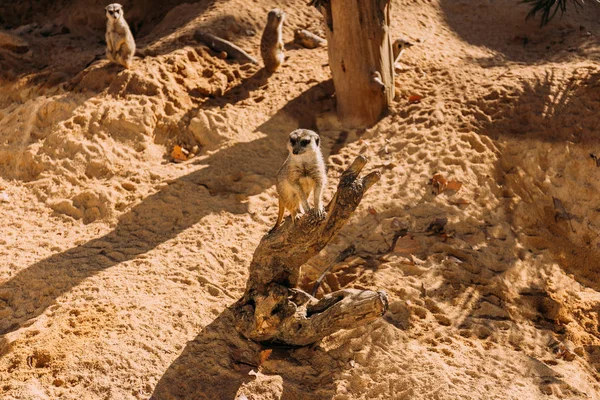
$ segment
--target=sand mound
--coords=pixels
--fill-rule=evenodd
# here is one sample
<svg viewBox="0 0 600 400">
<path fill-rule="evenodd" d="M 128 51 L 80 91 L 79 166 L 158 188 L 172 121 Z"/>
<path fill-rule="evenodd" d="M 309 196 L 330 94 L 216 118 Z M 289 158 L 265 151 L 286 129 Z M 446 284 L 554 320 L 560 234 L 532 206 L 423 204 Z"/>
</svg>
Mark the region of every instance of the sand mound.
<svg viewBox="0 0 600 400">
<path fill-rule="evenodd" d="M 0 397 L 8 399 L 80 398 L 143 399 L 432 399 L 599 398 L 600 347 L 599 313 L 600 205 L 598 116 L 600 109 L 596 5 L 539 29 L 536 21 L 524 21 L 528 8 L 510 3 L 462 1 L 395 1 L 391 35 L 408 35 L 417 45 L 404 54 L 396 81 L 398 100 L 378 125 L 368 130 L 342 130 L 334 117 L 334 92 L 327 64 L 327 49 L 304 50 L 291 43 L 296 27 L 322 33 L 320 15 L 302 2 L 286 6 L 286 65 L 269 79 L 255 66 L 224 59 L 193 39 L 195 30 L 217 33 L 257 56 L 264 17 L 276 2 L 223 1 L 123 3 L 143 54 L 128 71 L 102 60 L 103 3 L 93 2 L 38 2 L 30 8 L 23 1 L 10 10 L 0 7 L 0 125 L 0 217 L 4 226 L 0 240 Z M 274 175 L 284 159 L 286 135 L 297 127 L 318 129 L 329 168 L 328 199 L 341 172 L 359 153 L 370 157 L 369 167 L 383 172 L 341 235 L 302 269 L 302 288 L 311 291 L 318 276 L 351 244 L 356 253 L 332 266 L 317 295 L 348 287 L 387 290 L 391 309 L 381 320 L 362 328 L 341 332 L 310 348 L 275 348 L 265 361 L 262 347 L 239 338 L 226 308 L 241 295 L 255 246 L 277 217 Z M 186 151 L 187 162 L 174 163 L 171 154 L 176 145 Z"/>
</svg>

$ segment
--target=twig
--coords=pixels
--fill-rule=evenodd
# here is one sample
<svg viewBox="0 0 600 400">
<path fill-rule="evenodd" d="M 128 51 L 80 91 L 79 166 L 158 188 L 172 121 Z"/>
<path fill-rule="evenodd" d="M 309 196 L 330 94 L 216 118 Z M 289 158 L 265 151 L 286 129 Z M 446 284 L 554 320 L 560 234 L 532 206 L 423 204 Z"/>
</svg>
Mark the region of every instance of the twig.
<svg viewBox="0 0 600 400">
<path fill-rule="evenodd" d="M 226 52 L 228 57 L 255 64 L 259 64 L 257 60 L 242 49 L 234 44 L 226 40 L 205 32 L 197 31 L 194 35 L 194 39 L 202 42 L 209 46 L 212 49 L 218 52 Z"/>
</svg>

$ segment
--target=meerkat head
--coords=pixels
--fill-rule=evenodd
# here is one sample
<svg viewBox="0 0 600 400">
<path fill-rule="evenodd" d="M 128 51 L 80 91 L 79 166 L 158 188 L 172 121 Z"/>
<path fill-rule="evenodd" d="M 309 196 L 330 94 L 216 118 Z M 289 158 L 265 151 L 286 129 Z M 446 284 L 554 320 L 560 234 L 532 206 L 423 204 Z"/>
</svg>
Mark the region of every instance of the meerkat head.
<svg viewBox="0 0 600 400">
<path fill-rule="evenodd" d="M 396 40 L 395 40 L 393 44 L 393 47 L 394 53 L 399 53 L 408 48 L 412 47 L 414 44 L 411 42 L 404 38 L 400 38 Z"/>
<path fill-rule="evenodd" d="M 297 155 L 312 153 L 318 152 L 320 148 L 320 138 L 318 134 L 310 130 L 304 129 L 298 129 L 290 133 L 288 142 L 287 146 L 290 154 Z"/>
<path fill-rule="evenodd" d="M 284 21 L 286 16 L 285 12 L 281 10 L 276 8 L 269 11 L 267 24 L 269 25 L 273 25 L 277 26 L 282 24 Z"/>
<path fill-rule="evenodd" d="M 109 5 L 105 8 L 107 18 L 110 20 L 116 20 L 120 19 L 123 15 L 123 6 L 117 3 L 114 3 Z"/>
</svg>

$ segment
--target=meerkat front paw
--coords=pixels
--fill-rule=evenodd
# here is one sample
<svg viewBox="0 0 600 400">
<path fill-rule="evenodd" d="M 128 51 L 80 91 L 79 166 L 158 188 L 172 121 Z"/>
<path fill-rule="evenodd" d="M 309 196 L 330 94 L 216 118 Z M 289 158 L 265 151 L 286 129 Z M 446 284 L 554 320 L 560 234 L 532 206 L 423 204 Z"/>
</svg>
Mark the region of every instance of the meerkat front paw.
<svg viewBox="0 0 600 400">
<path fill-rule="evenodd" d="M 318 222 L 323 220 L 326 216 L 326 211 L 322 208 L 313 208 L 309 211 L 311 222 Z"/>
</svg>

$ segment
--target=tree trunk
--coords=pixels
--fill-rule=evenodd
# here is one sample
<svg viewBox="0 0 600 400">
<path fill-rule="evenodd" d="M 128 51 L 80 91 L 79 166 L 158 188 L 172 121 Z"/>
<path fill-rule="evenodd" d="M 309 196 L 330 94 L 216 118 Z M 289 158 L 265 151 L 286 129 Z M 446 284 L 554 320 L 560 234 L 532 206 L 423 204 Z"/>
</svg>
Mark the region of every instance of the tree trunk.
<svg viewBox="0 0 600 400">
<path fill-rule="evenodd" d="M 305 345 L 313 343 L 338 330 L 356 327 L 381 316 L 387 310 L 387 297 L 384 292 L 364 291 L 348 289 L 332 293 L 319 300 L 297 288 L 299 267 L 324 248 L 327 244 L 341 229 L 359 204 L 364 194 L 380 177 L 379 172 L 373 172 L 362 178 L 358 177 L 367 159 L 360 155 L 342 175 L 336 193 L 326 208 L 326 216 L 320 219 L 314 214 L 307 214 L 293 225 L 289 216 L 283 225 L 263 237 L 254 254 L 250 267 L 250 274 L 244 296 L 231 307 L 236 319 L 236 329 L 247 338 L 260 342 L 276 342 L 294 345 Z"/>
<path fill-rule="evenodd" d="M 394 79 L 392 46 L 389 34 L 390 12 L 390 0 L 321 0 L 317 3 L 325 19 L 329 61 L 336 93 L 337 111 L 341 123 L 350 128 L 361 128 L 373 126 L 388 108 L 394 97 Z"/>
</svg>

